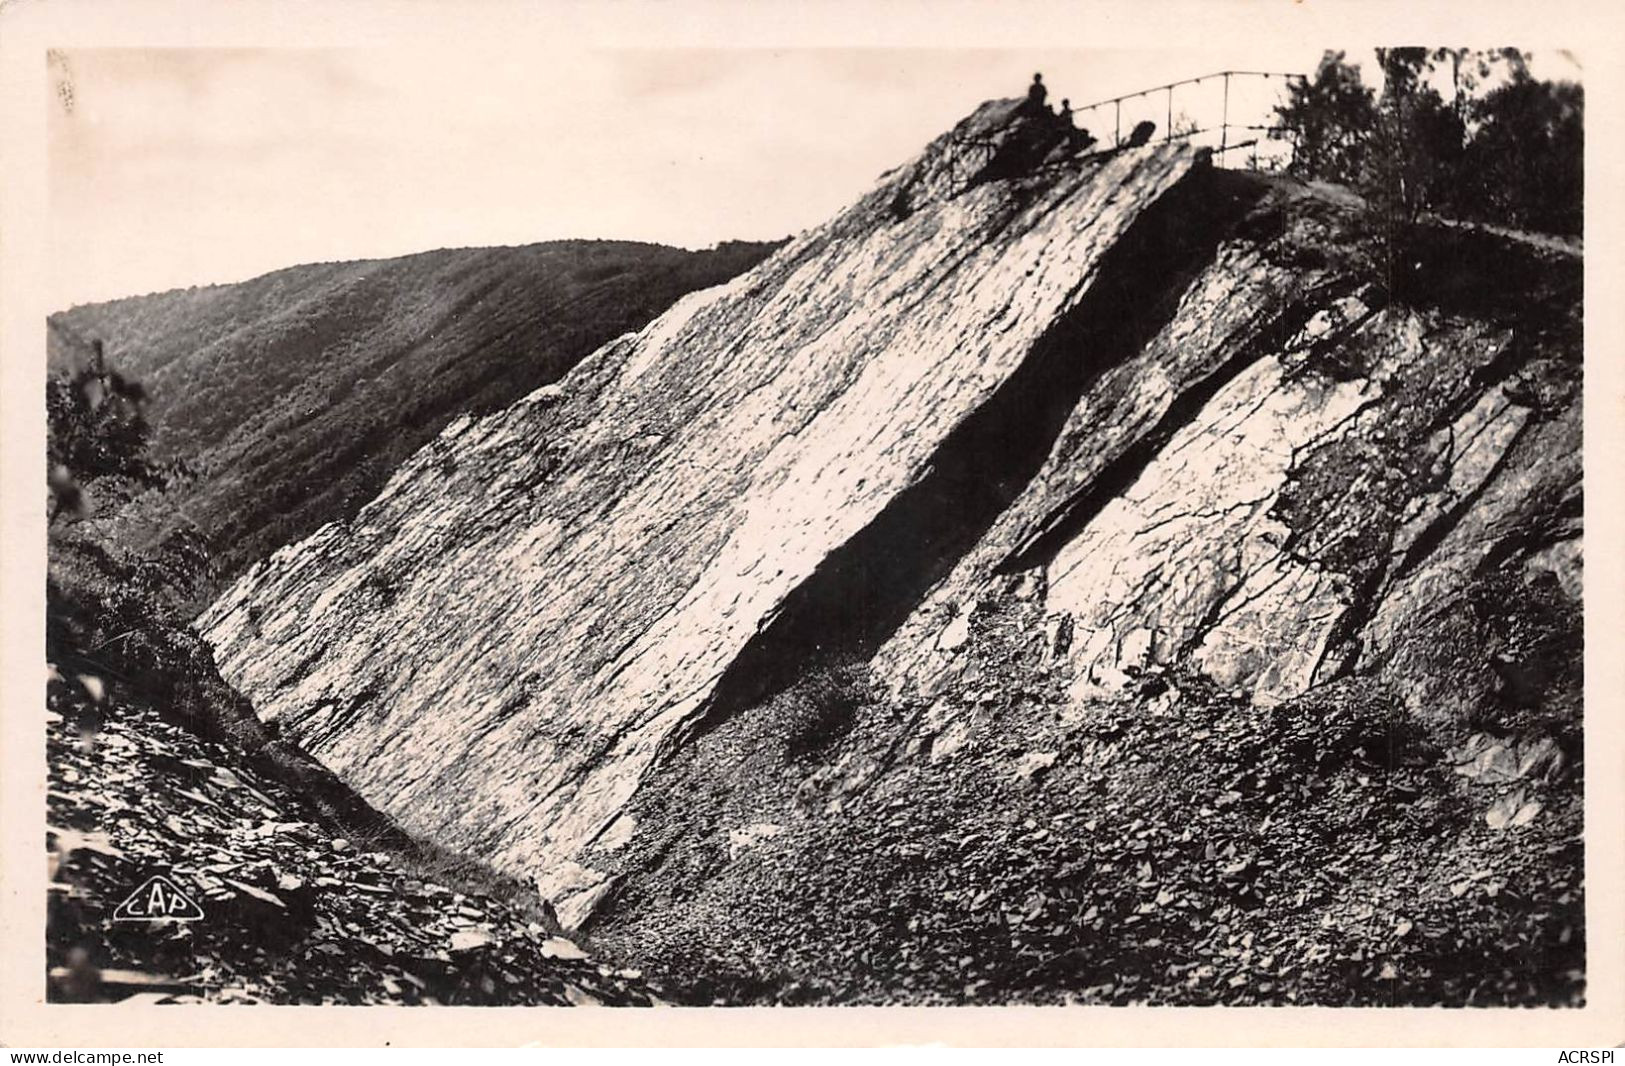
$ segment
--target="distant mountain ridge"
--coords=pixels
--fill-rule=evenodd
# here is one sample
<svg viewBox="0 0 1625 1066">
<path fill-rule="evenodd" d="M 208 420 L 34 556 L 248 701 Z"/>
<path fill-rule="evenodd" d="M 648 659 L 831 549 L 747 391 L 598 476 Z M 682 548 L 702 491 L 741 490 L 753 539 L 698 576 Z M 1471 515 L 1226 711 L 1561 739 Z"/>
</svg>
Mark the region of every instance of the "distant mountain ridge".
<svg viewBox="0 0 1625 1066">
<path fill-rule="evenodd" d="M 570 240 L 523 246 L 432 251 L 399 258 L 289 267 L 245 282 L 172 291 L 76 307 L 49 318 L 48 359 L 53 371 L 72 366 L 100 339 L 112 365 L 148 389 L 155 459 L 185 459 L 199 474 L 122 517 L 124 539 L 150 544 L 187 523 L 200 530 L 222 574 L 228 577 L 270 551 L 354 510 L 377 492 L 393 469 L 459 414 L 494 411 L 558 377 L 607 340 L 641 327 L 684 294 L 728 280 L 776 249 L 775 243 L 729 242 L 698 252 L 639 242 Z"/>
</svg>

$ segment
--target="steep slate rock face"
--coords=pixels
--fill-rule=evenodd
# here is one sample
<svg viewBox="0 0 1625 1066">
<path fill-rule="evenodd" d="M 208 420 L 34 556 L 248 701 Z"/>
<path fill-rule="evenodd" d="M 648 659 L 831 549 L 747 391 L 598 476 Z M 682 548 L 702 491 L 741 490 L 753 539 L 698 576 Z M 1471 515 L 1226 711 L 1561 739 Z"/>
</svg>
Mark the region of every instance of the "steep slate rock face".
<svg viewBox="0 0 1625 1066">
<path fill-rule="evenodd" d="M 607 914 L 608 932 L 643 942 L 706 883 L 746 867 L 801 884 L 788 856 L 823 856 L 831 832 L 862 850 L 870 839 L 849 813 L 949 780 L 970 809 L 1015 779 L 1022 797 L 1085 774 L 1077 735 L 1111 708 L 1177 705 L 1163 676 L 1205 674 L 1205 706 L 1269 723 L 1323 712 L 1316 698 L 1365 709 L 1399 701 L 1415 719 L 1452 726 L 1502 708 L 1492 745 L 1542 745 L 1577 722 L 1580 547 L 1579 256 L 1506 237 L 1443 230 L 1381 284 L 1344 249 L 1358 204 L 1293 182 L 1215 170 L 1186 146 L 1151 147 L 1082 161 L 1063 159 L 1000 103 L 987 105 L 848 209 L 723 288 L 696 294 L 504 413 L 455 423 L 408 463 L 350 525 L 331 525 L 254 569 L 201 619 L 225 677 L 374 804 L 413 829 L 535 877 L 568 926 Z M 702 939 L 716 916 L 697 910 L 686 920 Z M 858 663 L 863 685 L 824 684 Z"/>
<path fill-rule="evenodd" d="M 1548 253 L 1535 244 L 1503 246 L 1477 277 L 1486 304 L 1505 301 L 1500 313 L 1430 303 L 1424 290 L 1403 306 L 1340 270 L 1301 267 L 1282 252 L 1305 243 L 1287 234 L 1270 246 L 1247 236 L 1225 242 L 1206 271 L 1183 290 L 1174 317 L 1134 358 L 1119 365 L 1080 402 L 1043 467 L 984 537 L 920 606 L 878 659 L 896 693 L 928 692 L 964 669 L 964 618 L 981 602 L 1014 587 L 1045 613 L 1052 655 L 1070 671 L 1073 699 L 1112 698 L 1148 668 L 1190 664 L 1260 704 L 1272 704 L 1358 670 L 1383 679 L 1422 717 L 1451 722 L 1507 691 L 1509 673 L 1546 674 L 1568 652 L 1553 645 L 1555 614 L 1579 611 L 1581 517 L 1578 256 Z M 1577 678 L 1539 676 L 1524 702 L 1577 699 Z M 1545 622 L 1513 618 L 1494 597 L 1544 602 Z M 1546 627 L 1544 643 L 1516 631 Z M 1469 263 L 1484 250 L 1456 249 Z"/>
<path fill-rule="evenodd" d="M 1372 656 L 1389 650 L 1427 606 L 1458 598 L 1472 568 L 1527 511 L 1541 512 L 1549 494 L 1576 495 L 1579 475 L 1578 411 L 1570 407 L 1536 430 L 1533 411 L 1508 399 L 1499 385 L 1470 380 L 1506 342 L 1469 327 L 1437 327 L 1423 349 L 1424 325 L 1411 313 L 1377 315 L 1352 300 L 1361 323 L 1345 342 L 1368 344 L 1378 361 L 1369 374 L 1350 381 L 1292 375 L 1289 361 L 1305 342 L 1303 334 L 1246 367 L 1174 435 L 1142 472 L 1030 572 L 1042 580 L 1049 609 L 1066 618 L 1080 694 L 1124 684 L 1125 672 L 1190 659 L 1226 685 L 1248 688 L 1261 703 L 1296 694 L 1350 666 L 1332 645 L 1356 610 L 1375 613 L 1365 632 Z M 1331 513 L 1286 515 L 1296 479 L 1313 474 L 1316 461 L 1373 465 L 1395 446 L 1404 450 L 1414 481 L 1397 492 L 1387 545 L 1370 534 L 1386 517 L 1363 508 L 1371 500 L 1313 501 Z M 1466 410 L 1430 434 L 1424 425 L 1439 412 L 1413 406 L 1405 375 L 1450 379 L 1448 402 Z M 1533 563 L 1577 588 L 1577 519 L 1529 551 L 1562 545 Z M 1096 455 L 1122 451 L 1121 422 L 1116 418 L 1088 434 Z M 1451 530 L 1446 544 L 1422 545 L 1426 531 L 1450 520 L 1459 508 L 1467 521 Z M 1354 484 L 1339 480 L 1340 491 L 1360 494 L 1383 471 L 1355 466 Z M 1035 492 L 1005 516 L 1009 526 L 1047 504 Z M 976 596 L 969 578 L 956 588 L 965 601 Z"/>
<path fill-rule="evenodd" d="M 1048 445 L 1026 425 L 1024 398 L 1051 391 L 1050 371 L 1076 355 L 1068 341 L 1091 328 L 1087 311 L 1128 301 L 1139 249 L 1166 225 L 1158 203 L 1199 167 L 1198 153 L 1181 145 L 1141 150 L 1019 181 L 963 182 L 964 159 L 948 134 L 846 211 L 727 286 L 688 297 L 641 332 L 608 344 L 559 383 L 490 418 L 458 421 L 411 459 L 349 525 L 332 524 L 254 568 L 200 620 L 226 678 L 379 808 L 439 840 L 488 852 L 499 866 L 546 875 L 554 896 L 590 893 L 597 877 L 567 862 L 611 822 L 673 731 L 752 693 L 729 668 L 775 632 L 774 619 L 844 575 L 842 551 L 877 530 L 959 524 L 960 492 L 1010 443 L 1041 458 Z M 1010 137 L 1012 103 L 984 105 L 958 133 Z M 874 607 L 905 610 L 937 573 L 923 564 Z M 958 529 L 914 555 L 943 560 L 978 530 Z M 975 505 L 985 522 L 1019 486 L 1019 479 Z"/>
<path fill-rule="evenodd" d="M 877 632 L 855 630 L 832 604 L 875 593 L 927 538 L 875 540 L 842 581 L 808 581 L 740 660 L 757 677 L 777 659 L 795 664 L 661 761 L 586 859 L 618 879 L 591 919 L 594 943 L 655 972 L 706 973 L 699 1001 L 1440 1004 L 1576 1004 L 1583 992 L 1579 255 L 1516 239 L 1429 232 L 1407 275 L 1385 278 L 1348 250 L 1364 218 L 1323 191 L 1251 174 L 1191 174 L 1125 239 L 1141 269 L 1102 275 L 1130 281 L 1131 300 L 1086 302 L 1063 360 L 1024 405 L 1031 434 L 997 453 L 1014 466 L 960 486 L 967 507 L 999 500 L 990 521 L 958 530 L 942 576 Z M 965 462 L 949 441 L 938 460 Z"/>
</svg>

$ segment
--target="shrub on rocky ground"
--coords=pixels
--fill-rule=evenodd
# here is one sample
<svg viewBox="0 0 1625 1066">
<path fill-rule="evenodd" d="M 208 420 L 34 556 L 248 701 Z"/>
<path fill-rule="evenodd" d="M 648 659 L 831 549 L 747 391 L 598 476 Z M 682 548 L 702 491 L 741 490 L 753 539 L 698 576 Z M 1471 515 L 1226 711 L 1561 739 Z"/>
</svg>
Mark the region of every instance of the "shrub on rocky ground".
<svg viewBox="0 0 1625 1066">
<path fill-rule="evenodd" d="M 787 728 L 784 735 L 787 754 L 793 759 L 803 759 L 827 748 L 850 731 L 861 708 L 876 702 L 872 681 L 863 664 L 835 663 L 811 670 L 777 698 L 787 718 Z"/>
</svg>

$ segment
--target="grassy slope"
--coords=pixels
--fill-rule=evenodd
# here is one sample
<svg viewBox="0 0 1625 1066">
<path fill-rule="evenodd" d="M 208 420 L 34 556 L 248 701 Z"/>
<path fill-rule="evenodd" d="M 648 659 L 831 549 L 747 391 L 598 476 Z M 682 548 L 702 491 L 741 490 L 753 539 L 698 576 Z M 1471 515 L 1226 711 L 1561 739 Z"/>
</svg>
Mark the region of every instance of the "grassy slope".
<svg viewBox="0 0 1625 1066">
<path fill-rule="evenodd" d="M 155 459 L 186 459 L 199 475 L 128 513 L 114 537 L 133 546 L 152 546 L 185 520 L 199 528 L 221 576 L 227 578 L 271 551 L 353 511 L 377 492 L 396 465 L 462 412 L 494 410 L 561 376 L 605 341 L 645 324 L 685 293 L 727 280 L 760 261 L 774 246 L 740 242 L 701 253 L 631 242 L 565 241 L 523 247 L 437 251 L 397 259 L 294 267 L 239 284 L 182 290 L 75 308 L 51 317 L 49 335 L 52 366 L 68 366 L 101 338 L 112 364 L 149 390 Z"/>
</svg>

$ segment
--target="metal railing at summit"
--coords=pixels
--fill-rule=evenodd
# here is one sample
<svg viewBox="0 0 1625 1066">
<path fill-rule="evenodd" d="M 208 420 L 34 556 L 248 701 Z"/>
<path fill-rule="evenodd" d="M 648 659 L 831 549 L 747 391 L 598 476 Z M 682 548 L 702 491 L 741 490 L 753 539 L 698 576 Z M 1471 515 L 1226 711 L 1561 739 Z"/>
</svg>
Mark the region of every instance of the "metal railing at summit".
<svg viewBox="0 0 1625 1066">
<path fill-rule="evenodd" d="M 1298 129 L 1274 120 L 1282 88 L 1306 75 L 1285 72 L 1226 70 L 1159 85 L 1071 108 L 1072 123 L 1095 139 L 1090 150 L 1067 161 L 1075 164 L 1108 155 L 1134 143 L 1189 141 L 1208 146 L 1217 164 L 1256 170 L 1281 170 L 1290 164 L 1297 148 Z M 955 137 L 955 172 L 974 173 L 987 164 L 995 153 L 995 142 L 987 138 Z M 1156 130 L 1146 141 L 1136 142 L 1132 131 L 1149 121 Z"/>
<path fill-rule="evenodd" d="M 1157 120 L 1163 141 L 1203 139 L 1216 134 L 1218 143 L 1212 146 L 1216 156 L 1258 146 L 1261 138 L 1285 142 L 1288 162 L 1296 144 L 1296 128 L 1272 122 L 1231 122 L 1233 112 L 1255 120 L 1272 114 L 1279 95 L 1276 87 L 1307 79 L 1302 74 L 1279 72 L 1228 70 L 1172 82 L 1073 108 L 1074 122 L 1086 127 L 1085 114 L 1102 114 L 1110 108 L 1114 149 L 1124 146 L 1124 104 L 1129 104 L 1130 121 Z M 1211 99 L 1204 100 L 1198 90 L 1202 85 L 1215 90 L 1218 97 L 1218 122 L 1206 125 L 1196 116 L 1212 113 Z M 1174 106 L 1182 88 L 1185 103 L 1195 102 L 1196 111 Z M 1264 86 L 1264 94 L 1251 90 Z M 1244 95 L 1239 91 L 1244 85 L 1248 90 Z"/>
</svg>

